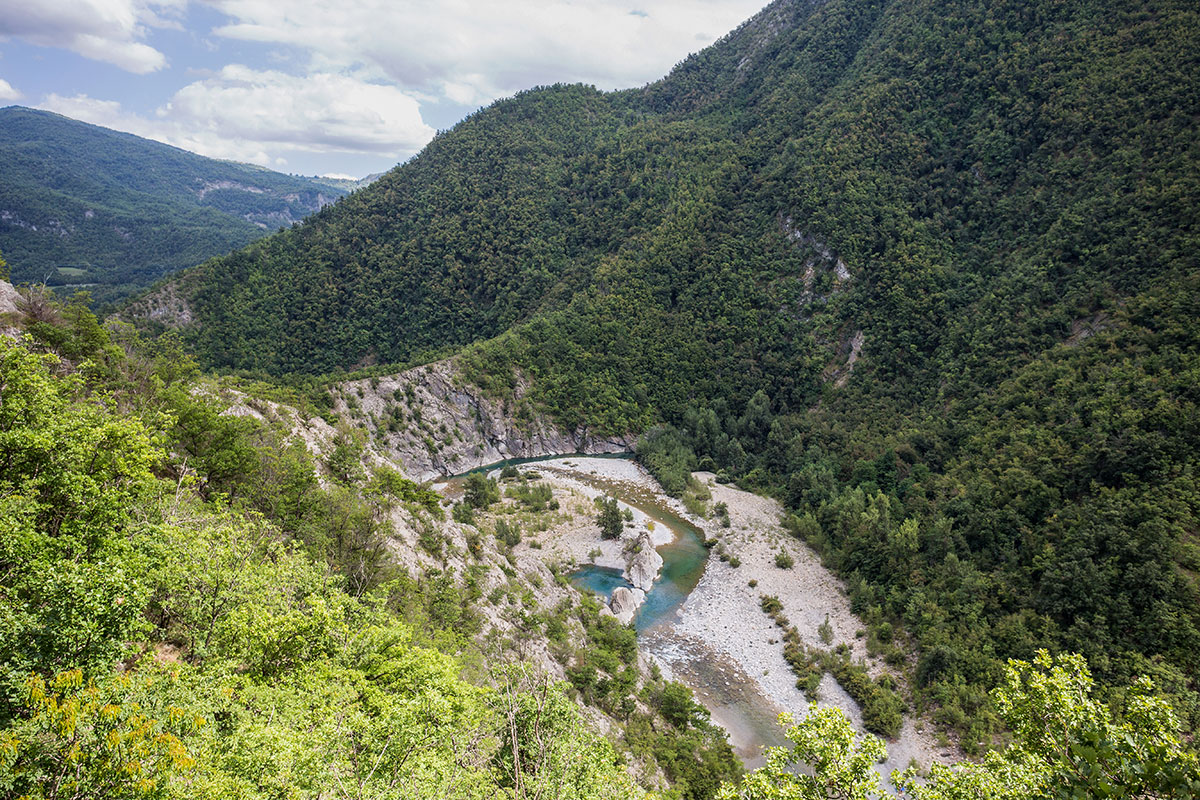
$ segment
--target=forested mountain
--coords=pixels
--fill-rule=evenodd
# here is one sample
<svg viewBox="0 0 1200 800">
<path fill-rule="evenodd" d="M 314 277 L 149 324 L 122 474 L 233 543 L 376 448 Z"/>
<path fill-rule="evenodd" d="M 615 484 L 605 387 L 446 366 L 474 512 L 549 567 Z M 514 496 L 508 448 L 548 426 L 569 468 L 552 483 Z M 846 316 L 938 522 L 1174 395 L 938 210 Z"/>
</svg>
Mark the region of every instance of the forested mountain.
<svg viewBox="0 0 1200 800">
<path fill-rule="evenodd" d="M 14 281 L 44 281 L 50 285 L 88 284 L 96 299 L 114 299 L 144 287 L 166 274 L 227 252 L 299 220 L 347 193 L 348 189 L 331 182 L 286 175 L 249 165 L 207 158 L 154 141 L 80 122 L 49 112 L 14 106 L 0 109 L 0 248 L 11 265 Z"/>
<path fill-rule="evenodd" d="M 606 94 L 582 86 L 546 86 L 496 104 L 437 137 L 420 156 L 303 224 L 188 272 L 169 288 L 189 306 L 184 338 L 208 365 L 280 376 L 420 360 L 450 347 L 467 377 L 499 396 L 509 391 L 516 370 L 533 381 L 535 398 L 566 426 L 645 434 L 638 455 L 671 486 L 700 463 L 786 500 L 796 528 L 850 583 L 856 609 L 872 621 L 871 643 L 901 665 L 911 644 L 919 701 L 974 748 L 998 729 L 985 689 L 999 682 L 1005 658 L 1030 658 L 1038 647 L 1082 652 L 1106 687 L 1151 673 L 1192 725 L 1200 723 L 1200 545 L 1200 393 L 1200 225 L 1200 136 L 1200 11 L 1184 0 L 1102 3 L 830 0 L 820 3 L 781 1 L 645 89 Z"/>
<path fill-rule="evenodd" d="M 592 594 L 575 591 L 565 573 L 574 565 L 546 557 L 538 540 L 577 515 L 624 518 L 615 505 L 509 464 L 495 481 L 473 472 L 458 502 L 403 477 L 358 426 L 363 414 L 312 416 L 323 394 L 204 376 L 171 335 L 148 342 L 114 319 L 101 324 L 78 296 L 65 306 L 34 287 L 0 317 L 0 707 L 0 792 L 20 798 L 372 798 L 398 800 L 558 797 L 567 800 L 778 800 L 783 797 L 887 798 L 876 771 L 886 746 L 873 736 L 859 736 L 838 706 L 813 707 L 798 725 L 782 716 L 792 748 L 773 750 L 763 768 L 745 776 L 722 731 L 688 690 L 639 658 L 639 637 Z M 1032 661 L 1010 661 L 990 697 L 1013 737 L 980 763 L 909 765 L 891 781 L 917 800 L 1042 800 L 1055 797 L 1131 797 L 1179 800 L 1200 797 L 1200 759 L 1179 740 L 1180 722 L 1151 680 L 1141 680 L 1099 698 L 1083 657 L 1039 652 Z M 840 644 L 819 659 L 855 697 L 897 686 L 889 674 L 872 681 Z M 809 651 L 781 613 L 780 599 L 763 595 L 795 669 Z M 399 390 L 397 399 L 419 417 L 423 403 Z"/>
</svg>

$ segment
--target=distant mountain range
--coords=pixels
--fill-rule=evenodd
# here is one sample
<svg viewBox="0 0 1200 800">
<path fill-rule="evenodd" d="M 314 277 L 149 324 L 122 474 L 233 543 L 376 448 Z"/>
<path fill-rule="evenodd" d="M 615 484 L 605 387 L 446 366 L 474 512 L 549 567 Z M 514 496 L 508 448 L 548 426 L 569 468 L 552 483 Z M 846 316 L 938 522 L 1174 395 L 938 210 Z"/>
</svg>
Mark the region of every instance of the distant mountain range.
<svg viewBox="0 0 1200 800">
<path fill-rule="evenodd" d="M 363 182 L 286 175 L 255 166 L 207 158 L 168 145 L 38 110 L 15 106 L 0 109 L 0 251 L 10 265 L 14 282 L 43 281 L 53 286 L 85 285 L 97 300 L 114 300 L 171 272 L 241 247 L 268 233 L 288 226 L 359 187 Z"/>
</svg>

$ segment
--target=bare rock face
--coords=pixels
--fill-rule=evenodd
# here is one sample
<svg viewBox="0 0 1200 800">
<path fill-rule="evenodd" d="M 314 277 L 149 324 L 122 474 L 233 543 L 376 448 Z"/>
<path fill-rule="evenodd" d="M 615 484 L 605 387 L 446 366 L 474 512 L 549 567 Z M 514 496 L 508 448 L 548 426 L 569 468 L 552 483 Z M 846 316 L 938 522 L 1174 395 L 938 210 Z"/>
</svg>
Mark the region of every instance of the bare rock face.
<svg viewBox="0 0 1200 800">
<path fill-rule="evenodd" d="M 529 458 L 552 455 L 615 453 L 631 450 L 634 436 L 608 437 L 594 435 L 585 426 L 572 431 L 562 429 L 528 402 L 529 381 L 515 374 L 509 399 L 492 398 L 464 380 L 452 359 L 421 366 L 392 376 L 346 382 L 334 389 L 336 412 L 358 424 L 365 425 L 375 436 L 378 449 L 391 460 L 402 464 L 411 479 L 426 480 L 465 472 L 476 467 L 514 458 Z"/>
<path fill-rule="evenodd" d="M 633 619 L 637 610 L 645 600 L 645 592 L 640 589 L 630 589 L 626 587 L 618 587 L 613 593 L 610 603 L 613 614 L 622 625 L 628 625 Z"/>
<path fill-rule="evenodd" d="M 196 320 L 186 295 L 186 288 L 180 290 L 190 278 L 186 277 L 180 280 L 173 281 L 147 294 L 124 310 L 119 316 L 128 320 L 143 319 L 158 322 L 170 329 L 178 329 L 188 327 L 194 324 Z"/>
<path fill-rule="evenodd" d="M 17 304 L 19 294 L 11 283 L 0 280 L 0 314 L 18 313 L 19 311 Z"/>
<path fill-rule="evenodd" d="M 20 305 L 22 296 L 10 283 L 0 280 L 0 336 L 18 338 L 21 334 L 20 322 L 24 316 Z"/>
<path fill-rule="evenodd" d="M 654 548 L 653 544 L 648 534 L 642 534 L 638 540 L 639 550 L 632 558 L 626 570 L 626 577 L 635 588 L 648 592 L 657 578 L 663 564 L 663 559 Z"/>
<path fill-rule="evenodd" d="M 843 388 L 849 380 L 854 369 L 855 364 L 858 359 L 865 341 L 865 336 L 862 330 L 858 330 L 844 345 L 842 349 L 849 347 L 845 363 L 840 367 L 836 368 L 833 375 L 833 381 L 836 388 Z"/>
</svg>

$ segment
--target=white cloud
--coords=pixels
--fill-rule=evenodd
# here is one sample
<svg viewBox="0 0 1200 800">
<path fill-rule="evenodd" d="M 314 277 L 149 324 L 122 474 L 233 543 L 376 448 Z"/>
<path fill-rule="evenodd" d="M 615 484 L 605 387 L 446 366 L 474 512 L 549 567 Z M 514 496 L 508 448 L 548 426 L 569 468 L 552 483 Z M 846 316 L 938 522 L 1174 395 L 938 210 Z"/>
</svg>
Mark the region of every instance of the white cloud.
<svg viewBox="0 0 1200 800">
<path fill-rule="evenodd" d="M 37 45 L 64 48 L 90 59 L 111 63 L 129 72 L 144 74 L 163 68 L 166 64 L 166 55 L 141 41 L 152 27 L 178 27 L 174 20 L 186 7 L 188 0 L 38 0 L 31 2 L 0 0 L 0 37 L 18 37 Z"/>
<path fill-rule="evenodd" d="M 204 155 L 272 166 L 287 162 L 288 153 L 369 154 L 398 161 L 418 151 L 435 133 L 422 120 L 417 102 L 395 87 L 366 82 L 351 76 L 322 73 L 302 78 L 275 71 L 258 71 L 232 64 L 215 76 L 184 86 L 152 118 L 126 113 L 118 103 L 79 95 L 72 97 L 49 95 L 41 107 L 81 120 L 162 141 Z"/>
<path fill-rule="evenodd" d="M 212 131 L 213 135 L 303 149 L 396 155 L 407 154 L 421 148 L 435 133 L 422 120 L 417 102 L 396 87 L 366 82 L 352 76 L 326 73 L 297 77 L 275 71 L 257 71 L 234 64 L 223 69 L 216 77 L 193 83 L 178 91 L 160 115 Z"/>
<path fill-rule="evenodd" d="M 0 78 L 0 102 L 9 102 L 19 100 L 23 96 L 21 92 L 13 87 L 8 81 Z"/>
<path fill-rule="evenodd" d="M 471 0 L 344 0 L 336 4 L 321 0 L 205 0 L 231 19 L 214 32 L 224 37 L 300 48 L 310 53 L 315 67 L 324 70 L 364 69 L 414 92 L 432 93 L 462 104 L 481 103 L 534 85 L 555 82 L 586 82 L 607 89 L 636 86 L 662 76 L 684 55 L 714 40 L 706 31 L 727 31 L 758 11 L 765 0 L 656 0 L 636 4 L 614 0 L 516 0 L 500 3 Z"/>
<path fill-rule="evenodd" d="M 511 0 L 501 3 L 472 0 L 137 0 L 0 0 L 0 38 L 20 37 L 35 44 L 60 47 L 143 74 L 164 68 L 168 54 L 184 68 L 161 73 L 190 81 L 152 112 L 126 112 L 147 83 L 127 83 L 126 107 L 82 95 L 69 81 L 45 100 L 43 107 L 213 156 L 269 164 L 309 165 L 308 169 L 347 171 L 349 165 L 404 159 L 433 136 L 420 111 L 442 124 L 457 112 L 533 86 L 557 82 L 586 82 L 607 90 L 641 85 L 667 73 L 674 63 L 713 40 L 710 31 L 725 32 L 758 11 L 764 0 Z M 190 31 L 193 44 L 211 47 L 208 54 L 166 48 L 179 37 L 150 40 L 154 29 L 199 25 L 217 17 L 225 24 Z M 288 71 L 232 65 L 220 53 L 226 49 L 238 52 L 237 60 L 273 55 Z"/>
<path fill-rule="evenodd" d="M 101 100 L 82 95 L 66 97 L 51 93 L 38 107 L 76 119 L 103 126 L 123 130 L 143 136 L 148 135 L 142 130 L 133 129 L 143 124 L 136 117 L 124 115 L 119 102 Z"/>
</svg>

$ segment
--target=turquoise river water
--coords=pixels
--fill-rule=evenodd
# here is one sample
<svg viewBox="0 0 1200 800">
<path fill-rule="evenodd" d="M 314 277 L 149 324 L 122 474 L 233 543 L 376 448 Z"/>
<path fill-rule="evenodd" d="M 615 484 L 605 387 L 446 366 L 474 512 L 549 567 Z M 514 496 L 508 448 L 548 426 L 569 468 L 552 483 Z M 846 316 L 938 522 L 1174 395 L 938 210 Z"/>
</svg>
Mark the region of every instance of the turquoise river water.
<svg viewBox="0 0 1200 800">
<path fill-rule="evenodd" d="M 658 526 L 664 526 L 674 534 L 673 541 L 655 548 L 663 558 L 663 570 L 633 620 L 642 650 L 670 668 L 675 678 L 690 686 L 713 714 L 713 720 L 729 730 L 731 743 L 749 768 L 762 764 L 761 747 L 785 744 L 775 720 L 776 710 L 751 687 L 751 681 L 739 671 L 717 662 L 710 653 L 674 636 L 671 624 L 678 611 L 703 576 L 709 554 L 703 543 L 703 532 L 669 508 L 656 493 L 628 483 L 572 471 L 571 476 L 645 513 Z M 576 588 L 592 591 L 607 600 L 616 588 L 629 585 L 620 569 L 585 564 L 569 576 Z M 571 458 L 563 455 L 537 458 L 516 459 L 483 466 L 470 472 L 488 472 L 509 465 L 527 465 Z M 579 458 L 632 458 L 628 455 L 579 456 Z"/>
</svg>

